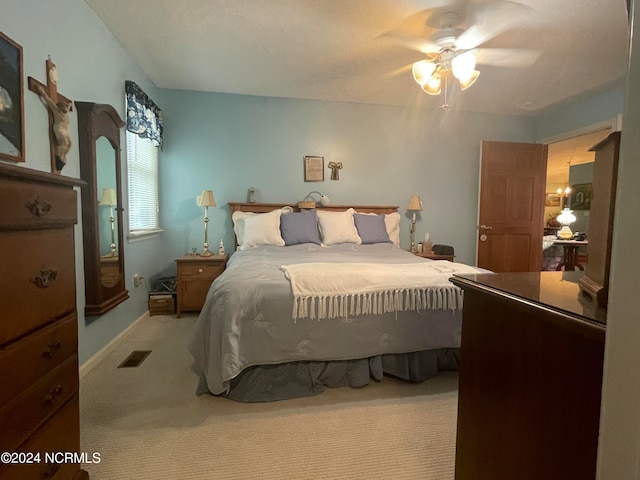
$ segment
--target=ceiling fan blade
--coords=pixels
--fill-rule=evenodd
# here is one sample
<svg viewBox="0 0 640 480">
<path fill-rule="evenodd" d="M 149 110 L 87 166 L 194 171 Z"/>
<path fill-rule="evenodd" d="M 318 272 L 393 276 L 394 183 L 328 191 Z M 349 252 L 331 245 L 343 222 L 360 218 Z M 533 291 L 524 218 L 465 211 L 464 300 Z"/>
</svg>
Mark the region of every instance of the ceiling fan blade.
<svg viewBox="0 0 640 480">
<path fill-rule="evenodd" d="M 497 2 L 478 7 L 475 11 L 473 24 L 455 39 L 455 45 L 457 49 L 467 50 L 475 48 L 483 44 L 490 39 L 495 37 L 504 32 L 511 29 L 520 24 L 525 20 L 526 16 L 530 16 L 534 10 L 530 7 L 517 3 L 505 0 L 501 0 Z"/>
<path fill-rule="evenodd" d="M 542 51 L 530 49 L 489 48 L 479 48 L 473 50 L 477 63 L 482 64 L 510 68 L 521 68 L 528 67 L 534 64 L 542 54 Z"/>
<path fill-rule="evenodd" d="M 409 35 L 396 31 L 384 33 L 377 38 L 385 39 L 399 46 L 427 54 L 433 54 L 439 52 L 443 48 L 439 45 L 425 38 L 421 38 Z"/>
</svg>

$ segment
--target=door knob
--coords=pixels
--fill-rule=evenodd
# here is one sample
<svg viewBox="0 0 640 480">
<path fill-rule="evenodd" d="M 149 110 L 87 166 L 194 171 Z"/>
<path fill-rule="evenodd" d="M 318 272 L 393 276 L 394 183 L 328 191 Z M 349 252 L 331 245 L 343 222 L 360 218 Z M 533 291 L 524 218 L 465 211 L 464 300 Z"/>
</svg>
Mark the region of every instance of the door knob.
<svg viewBox="0 0 640 480">
<path fill-rule="evenodd" d="M 485 230 L 492 230 L 492 228 L 493 227 L 489 226 L 483 224 L 478 228 Z"/>
</svg>

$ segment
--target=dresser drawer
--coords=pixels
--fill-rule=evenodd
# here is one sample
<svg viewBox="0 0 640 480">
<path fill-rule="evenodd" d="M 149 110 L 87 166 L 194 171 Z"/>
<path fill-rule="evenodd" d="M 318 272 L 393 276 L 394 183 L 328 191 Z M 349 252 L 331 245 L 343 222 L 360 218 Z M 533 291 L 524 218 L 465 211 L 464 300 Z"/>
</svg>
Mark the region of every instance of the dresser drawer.
<svg viewBox="0 0 640 480">
<path fill-rule="evenodd" d="M 0 299 L 3 320 L 0 324 L 0 345 L 75 310 L 75 256 L 73 230 L 71 226 L 63 229 L 18 232 L 8 231 L 0 232 L 0 251 L 3 252 L 0 262 Z"/>
<path fill-rule="evenodd" d="M 77 355 L 74 355 L 26 390 L 16 397 L 11 402 L 0 409 L 0 452 L 12 451 L 30 435 L 51 415 L 63 404 L 78 392 L 78 362 Z"/>
<path fill-rule="evenodd" d="M 0 217 L 3 221 L 0 225 L 0 230 L 6 230 L 48 228 L 52 226 L 73 225 L 77 220 L 77 194 L 73 189 L 41 184 L 41 183 L 16 182 L 4 177 L 0 177 Z"/>
<path fill-rule="evenodd" d="M 217 263 L 213 264 L 192 264 L 194 265 L 187 264 L 179 266 L 179 273 L 182 278 L 197 278 L 213 280 L 223 272 L 225 265 L 222 263 Z"/>
<path fill-rule="evenodd" d="M 0 478 L 15 480 L 40 480 L 44 479 L 57 480 L 68 480 L 74 478 L 75 473 L 79 470 L 79 465 L 70 463 L 45 464 L 45 452 L 79 452 L 80 447 L 79 428 L 79 408 L 77 395 L 75 395 L 58 413 L 46 423 L 19 448 L 13 451 L 29 453 L 40 453 L 41 463 L 26 465 L 0 465 Z"/>
<path fill-rule="evenodd" d="M 0 349 L 0 401 L 0 409 L 28 387 L 77 352 L 77 324 L 75 312 L 25 338 L 22 342 L 9 344 L 8 348 Z"/>
</svg>

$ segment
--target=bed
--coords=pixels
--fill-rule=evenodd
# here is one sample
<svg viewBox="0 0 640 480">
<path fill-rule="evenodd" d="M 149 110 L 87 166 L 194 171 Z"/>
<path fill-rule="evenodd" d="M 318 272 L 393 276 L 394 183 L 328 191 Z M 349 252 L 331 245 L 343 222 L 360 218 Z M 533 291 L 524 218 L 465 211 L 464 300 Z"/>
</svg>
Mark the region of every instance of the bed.
<svg viewBox="0 0 640 480">
<path fill-rule="evenodd" d="M 470 273 L 481 271 L 462 264 L 424 259 L 399 248 L 399 215 L 396 207 L 334 206 L 298 211 L 295 205 L 230 203 L 237 245 L 224 273 L 213 282 L 191 338 L 189 346 L 199 378 L 198 394 L 209 393 L 247 402 L 271 401 L 319 394 L 327 387 L 361 387 L 388 374 L 410 381 L 422 381 L 445 369 L 457 369 L 461 327 L 462 293 L 447 280 L 455 273 Z"/>
<path fill-rule="evenodd" d="M 556 271 L 557 267 L 562 263 L 563 255 L 563 246 L 555 243 L 559 238 L 555 235 L 543 235 L 543 242 L 542 271 Z"/>
</svg>

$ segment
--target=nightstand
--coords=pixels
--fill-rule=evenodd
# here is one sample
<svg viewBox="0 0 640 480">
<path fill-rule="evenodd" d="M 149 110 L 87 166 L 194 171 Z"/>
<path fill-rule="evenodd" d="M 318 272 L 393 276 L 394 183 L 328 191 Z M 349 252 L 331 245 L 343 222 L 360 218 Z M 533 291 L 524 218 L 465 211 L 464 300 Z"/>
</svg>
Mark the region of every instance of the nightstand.
<svg viewBox="0 0 640 480">
<path fill-rule="evenodd" d="M 223 255 L 215 254 L 208 257 L 203 257 L 196 255 L 185 255 L 176 259 L 177 267 L 177 317 L 180 318 L 182 311 L 200 311 L 205 303 L 206 296 L 213 281 L 225 270 L 227 258 L 226 254 Z"/>
<path fill-rule="evenodd" d="M 425 258 L 435 260 L 446 260 L 452 262 L 454 262 L 455 255 L 439 255 L 432 252 L 413 252 L 415 256 L 416 255 Z"/>
</svg>

